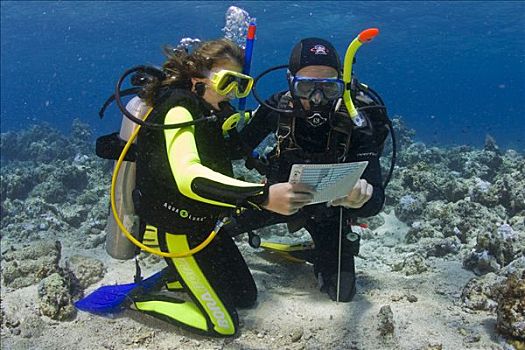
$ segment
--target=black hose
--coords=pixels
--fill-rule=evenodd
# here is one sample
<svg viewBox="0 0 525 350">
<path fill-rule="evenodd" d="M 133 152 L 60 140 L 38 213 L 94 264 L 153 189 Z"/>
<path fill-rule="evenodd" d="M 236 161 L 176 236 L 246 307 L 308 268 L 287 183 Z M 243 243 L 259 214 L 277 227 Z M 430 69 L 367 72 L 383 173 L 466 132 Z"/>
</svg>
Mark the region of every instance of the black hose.
<svg viewBox="0 0 525 350">
<path fill-rule="evenodd" d="M 268 104 L 267 102 L 260 98 L 256 88 L 258 82 L 262 77 L 271 72 L 279 69 L 288 68 L 288 65 L 281 65 L 279 66 L 273 67 L 266 70 L 261 73 L 254 79 L 254 83 L 252 89 L 253 94 L 255 99 L 262 105 L 268 108 L 273 111 L 275 111 L 279 113 L 291 113 L 294 111 L 290 109 L 285 109 L 277 108 Z"/>
<path fill-rule="evenodd" d="M 395 133 L 392 122 L 387 115 L 385 119 L 391 136 L 392 142 L 392 156 L 388 173 L 383 184 L 383 188 L 386 188 L 390 181 L 395 167 L 395 163 L 397 158 L 397 145 L 396 140 Z M 381 105 L 368 106 L 360 107 L 357 110 L 359 111 L 373 109 L 378 109 L 382 110 L 386 113 L 386 107 L 380 97 L 375 91 L 368 87 L 368 91 L 372 93 L 377 100 Z"/>
<path fill-rule="evenodd" d="M 394 169 L 397 156 L 397 149 L 396 142 L 395 133 L 392 122 L 388 117 L 387 119 L 387 123 L 390 131 L 392 143 L 392 155 L 390 167 L 389 171 L 383 185 L 384 190 L 385 189 L 389 183 L 393 174 Z"/>
<path fill-rule="evenodd" d="M 190 126 L 203 122 L 212 121 L 216 120 L 217 116 L 213 115 L 186 122 L 173 124 L 162 124 L 146 122 L 136 117 L 127 110 L 122 101 L 121 98 L 126 90 L 122 91 L 121 87 L 126 77 L 132 73 L 139 71 L 152 75 L 162 80 L 166 77 L 161 70 L 154 67 L 141 65 L 128 69 L 119 79 L 117 83 L 114 98 L 119 108 L 126 117 L 135 123 L 147 128 L 159 130 L 174 129 Z"/>
<path fill-rule="evenodd" d="M 106 100 L 101 108 L 98 113 L 101 120 L 104 116 L 105 111 L 110 104 L 115 100 L 115 94 L 113 94 Z M 122 96 L 126 96 L 134 94 L 137 94 L 141 89 L 141 87 L 134 87 L 121 91 L 120 95 Z"/>
</svg>

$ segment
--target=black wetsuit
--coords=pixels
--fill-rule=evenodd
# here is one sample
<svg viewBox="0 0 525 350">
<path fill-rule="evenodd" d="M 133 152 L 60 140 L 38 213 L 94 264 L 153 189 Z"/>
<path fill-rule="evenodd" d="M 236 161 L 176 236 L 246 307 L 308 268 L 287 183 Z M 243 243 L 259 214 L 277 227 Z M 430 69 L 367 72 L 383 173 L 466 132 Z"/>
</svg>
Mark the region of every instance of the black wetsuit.
<svg viewBox="0 0 525 350">
<path fill-rule="evenodd" d="M 209 236 L 217 221 L 240 207 L 255 207 L 267 198 L 266 187 L 260 184 L 254 184 L 234 179 L 231 161 L 233 147 L 223 138 L 221 126 L 224 119 L 219 111 L 211 111 L 212 107 L 189 91 L 177 90 L 157 105 L 147 120 L 159 124 L 175 124 L 194 120 L 213 113 L 218 116 L 217 120 L 177 129 L 159 130 L 144 128 L 139 133 L 137 144 L 137 196 L 141 198 L 136 209 L 143 224 L 144 242 L 156 249 L 172 253 L 185 252 L 201 243 Z M 210 335 L 229 336 L 237 333 L 239 322 L 235 307 L 246 307 L 255 303 L 257 295 L 256 286 L 243 258 L 231 237 L 220 232 L 213 241 L 201 251 L 191 256 L 182 258 L 165 258 L 175 278 L 193 301 L 187 301 L 156 295 L 143 295 L 133 301 L 138 310 Z M 231 115 L 231 109 L 225 116 Z"/>
<path fill-rule="evenodd" d="M 370 200 L 360 209 L 343 209 L 342 270 L 351 273 L 349 285 L 340 296 L 341 301 L 349 301 L 355 292 L 354 267 L 354 257 L 359 249 L 359 241 L 350 241 L 344 238 L 351 230 L 350 223 L 358 217 L 366 217 L 376 215 L 382 208 L 385 197 L 379 160 L 388 131 L 385 120 L 386 112 L 380 109 L 369 108 L 364 111 L 366 122 L 362 127 L 356 127 L 351 121 L 345 109 L 342 113 L 323 113 L 323 117 L 327 118 L 327 123 L 313 128 L 297 110 L 292 117 L 288 114 L 275 112 L 264 106 L 259 106 L 250 122 L 243 130 L 240 136 L 245 146 L 245 152 L 249 154 L 268 133 L 275 131 L 280 123 L 289 124 L 290 119 L 295 118 L 295 139 L 291 141 L 286 139 L 281 143 L 279 152 L 274 150 L 269 156 L 267 165 L 248 159 L 247 164 L 251 164 L 267 177 L 270 184 L 288 181 L 292 164 L 300 163 L 330 163 L 368 161 L 368 165 L 362 177 L 373 186 L 373 194 Z M 288 227 L 293 231 L 303 227 L 310 233 L 315 245 L 313 257 L 314 271 L 317 278 L 323 278 L 320 282 L 334 300 L 334 280 L 338 267 L 338 257 L 340 214 L 340 207 L 328 207 L 323 203 L 305 207 L 292 216 L 285 216 L 265 211 L 248 210 L 238 217 L 234 224 L 226 226 L 224 231 L 234 235 L 278 223 L 288 223 Z M 372 99 L 362 92 L 357 100 L 356 107 L 361 107 L 377 105 L 378 101 Z M 278 106 L 283 93 L 278 93 L 266 102 L 273 106 Z M 344 146 L 349 140 L 349 148 Z"/>
</svg>

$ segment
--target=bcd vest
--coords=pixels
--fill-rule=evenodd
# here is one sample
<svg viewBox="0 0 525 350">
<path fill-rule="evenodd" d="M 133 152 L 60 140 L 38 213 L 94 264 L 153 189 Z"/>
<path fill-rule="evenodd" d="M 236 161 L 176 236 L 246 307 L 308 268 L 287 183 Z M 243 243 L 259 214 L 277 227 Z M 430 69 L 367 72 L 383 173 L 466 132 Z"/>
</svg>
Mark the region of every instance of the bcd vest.
<svg viewBox="0 0 525 350">
<path fill-rule="evenodd" d="M 137 146 L 137 185 L 136 196 L 140 205 L 136 209 L 140 217 L 152 224 L 172 231 L 174 225 L 183 230 L 194 229 L 199 223 L 208 226 L 230 209 L 216 206 L 190 199 L 180 193 L 170 167 L 166 146 L 166 142 L 163 130 L 142 128 L 138 135 Z M 221 119 L 214 122 L 205 122 L 194 125 L 194 136 L 201 163 L 204 166 L 228 176 L 233 176 L 233 172 L 226 142 L 223 137 L 220 125 Z M 170 95 L 157 105 L 149 116 L 148 122 L 163 124 L 168 111 L 177 106 L 183 107 L 190 112 L 194 120 L 203 116 L 211 115 L 211 107 L 192 93 L 186 90 L 176 89 Z"/>
</svg>

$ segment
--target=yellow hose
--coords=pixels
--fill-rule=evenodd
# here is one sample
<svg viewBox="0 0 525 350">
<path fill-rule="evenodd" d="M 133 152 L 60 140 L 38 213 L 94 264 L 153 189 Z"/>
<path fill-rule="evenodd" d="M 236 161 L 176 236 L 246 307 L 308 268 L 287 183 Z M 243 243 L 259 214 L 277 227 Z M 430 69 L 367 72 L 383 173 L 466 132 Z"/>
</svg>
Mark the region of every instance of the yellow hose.
<svg viewBox="0 0 525 350">
<path fill-rule="evenodd" d="M 172 253 L 159 251 L 151 248 L 138 241 L 126 228 L 120 219 L 116 207 L 115 190 L 118 174 L 123 161 L 129 149 L 137 136 L 142 125 L 138 125 L 127 142 L 118 160 L 113 173 L 112 178 L 110 194 L 110 199 L 113 215 L 117 224 L 128 240 L 143 250 L 152 254 L 168 258 L 181 258 L 190 256 L 195 254 L 203 249 L 213 240 L 217 233 L 220 226 L 215 227 L 207 238 L 197 246 L 186 252 L 178 253 Z M 147 119 L 153 109 L 151 107 L 144 116 L 143 120 Z"/>
</svg>

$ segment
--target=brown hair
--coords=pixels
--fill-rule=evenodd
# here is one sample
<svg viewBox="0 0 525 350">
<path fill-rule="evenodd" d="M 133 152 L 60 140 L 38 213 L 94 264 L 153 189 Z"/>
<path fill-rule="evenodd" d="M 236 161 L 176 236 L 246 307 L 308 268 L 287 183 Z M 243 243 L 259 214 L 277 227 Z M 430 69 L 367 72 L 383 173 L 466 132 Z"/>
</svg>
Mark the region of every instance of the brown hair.
<svg viewBox="0 0 525 350">
<path fill-rule="evenodd" d="M 163 65 L 163 69 L 167 76 L 164 81 L 155 80 L 145 86 L 140 96 L 151 106 L 160 87 L 165 86 L 175 86 L 186 89 L 191 89 L 192 85 L 191 78 L 205 78 L 205 72 L 211 70 L 213 66 L 222 61 L 233 61 L 242 67 L 244 59 L 244 53 L 242 49 L 230 40 L 226 39 L 219 39 L 201 43 L 191 54 L 186 51 L 187 50 L 165 46 L 163 50 L 168 59 Z"/>
</svg>

